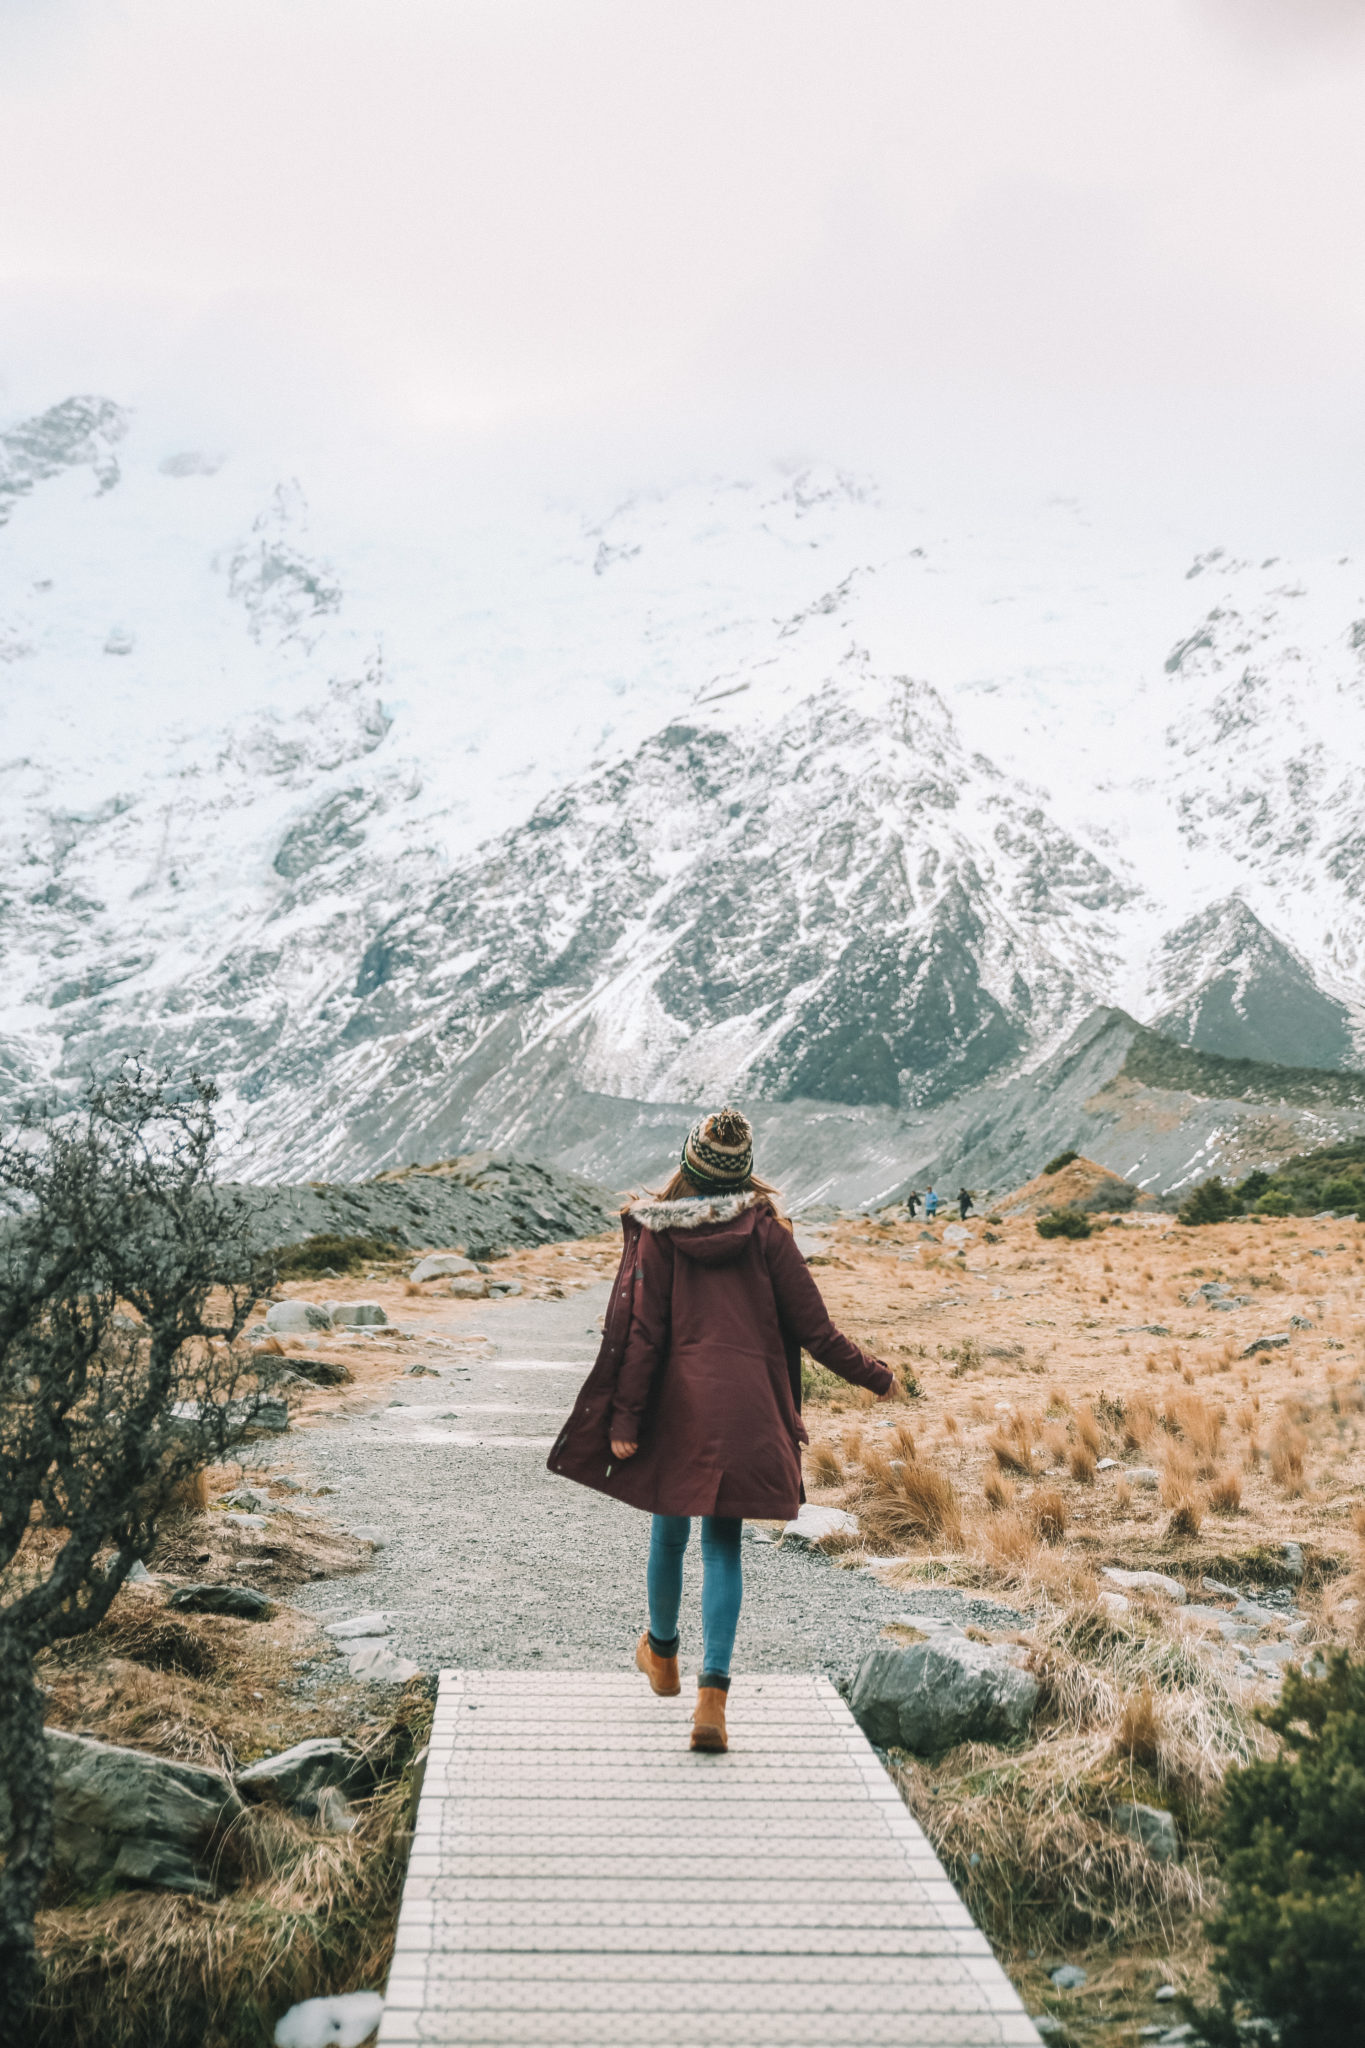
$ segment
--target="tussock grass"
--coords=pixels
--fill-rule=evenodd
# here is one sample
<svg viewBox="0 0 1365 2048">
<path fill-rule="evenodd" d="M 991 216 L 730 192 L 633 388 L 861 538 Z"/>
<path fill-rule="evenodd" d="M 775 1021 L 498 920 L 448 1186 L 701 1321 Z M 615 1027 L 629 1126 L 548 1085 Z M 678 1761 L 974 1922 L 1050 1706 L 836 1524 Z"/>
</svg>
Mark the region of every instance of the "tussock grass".
<svg viewBox="0 0 1365 2048">
<path fill-rule="evenodd" d="M 1036 1418 L 1024 1411 L 1016 1410 L 1009 1414 L 987 1438 L 987 1448 L 994 1457 L 1000 1469 L 1032 1477 L 1035 1470 L 1033 1451 L 1038 1429 Z"/>
<path fill-rule="evenodd" d="M 1272 1435 L 1269 1450 L 1270 1471 L 1273 1481 L 1290 1498 L 1301 1496 L 1305 1489 L 1305 1465 L 1307 1442 L 1305 1433 L 1286 1418 L 1281 1418 Z"/>
<path fill-rule="evenodd" d="M 837 1447 L 828 1440 L 820 1439 L 812 1442 L 805 1455 L 807 1471 L 813 1484 L 819 1487 L 831 1487 L 840 1484 L 844 1477 L 844 1467 Z"/>
<path fill-rule="evenodd" d="M 1064 1538 L 1069 1518 L 1069 1509 L 1064 1495 L 1055 1486 L 1040 1487 L 1030 1498 L 1029 1509 L 1035 1530 L 1042 1540 L 1051 1544 L 1060 1543 Z"/>
<path fill-rule="evenodd" d="M 1214 1512 L 1224 1515 L 1235 1515 L 1240 1511 L 1242 1502 L 1242 1485 L 1240 1471 L 1230 1466 L 1216 1477 L 1210 1490 L 1210 1505 Z"/>
<path fill-rule="evenodd" d="M 893 1439 L 901 1438 L 901 1455 L 894 1458 L 879 1448 L 866 1451 L 860 1468 L 850 1483 L 847 1497 L 866 1536 L 874 1542 L 895 1545 L 918 1541 L 932 1542 L 941 1539 L 951 1548 L 959 1548 L 962 1540 L 961 1506 L 952 1480 L 940 1466 L 917 1456 L 910 1430 L 902 1428 Z"/>
</svg>

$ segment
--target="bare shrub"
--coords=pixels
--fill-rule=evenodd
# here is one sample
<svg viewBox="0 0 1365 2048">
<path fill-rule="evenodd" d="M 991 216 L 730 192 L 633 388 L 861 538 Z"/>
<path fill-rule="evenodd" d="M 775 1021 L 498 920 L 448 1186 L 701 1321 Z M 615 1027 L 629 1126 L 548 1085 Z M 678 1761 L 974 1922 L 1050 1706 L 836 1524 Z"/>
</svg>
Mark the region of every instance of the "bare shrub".
<svg viewBox="0 0 1365 2048">
<path fill-rule="evenodd" d="M 1235 1467 L 1228 1467 L 1217 1476 L 1210 1490 L 1210 1505 L 1214 1512 L 1225 1515 L 1234 1515 L 1241 1511 L 1242 1499 L 1241 1474 Z"/>
<path fill-rule="evenodd" d="M 1078 1442 L 1071 1447 L 1068 1462 L 1071 1477 L 1078 1483 L 1088 1485 L 1093 1484 L 1096 1477 L 1097 1460 L 1094 1450 L 1085 1442 Z"/>
<path fill-rule="evenodd" d="M 874 1541 L 895 1544 L 911 1541 L 930 1541 L 942 1537 L 953 1549 L 960 1545 L 962 1534 L 960 1503 L 951 1479 L 940 1467 L 919 1458 L 894 1462 L 881 1451 L 868 1452 L 851 1490 L 851 1500 L 864 1533 Z"/>
<path fill-rule="evenodd" d="M 1269 1455 L 1271 1474 L 1274 1481 L 1288 1497 L 1301 1496 L 1305 1489 L 1305 1461 L 1307 1449 L 1307 1439 L 1304 1432 L 1283 1417 L 1276 1427 L 1271 1439 Z"/>
<path fill-rule="evenodd" d="M 1033 1430 L 1031 1419 L 1016 1410 L 991 1433 L 987 1440 L 987 1446 L 995 1458 L 1000 1469 L 1031 1477 L 1034 1472 L 1033 1445 Z"/>
<path fill-rule="evenodd" d="M 1013 1483 L 998 1469 L 988 1473 L 984 1483 L 983 1492 L 988 1507 L 996 1514 L 1012 1507 L 1015 1499 L 1015 1489 Z"/>
<path fill-rule="evenodd" d="M 1160 1710 L 1150 1684 L 1145 1684 L 1124 1702 L 1114 1738 L 1114 1751 L 1139 1767 L 1154 1772 L 1160 1763 L 1163 1731 Z"/>
<path fill-rule="evenodd" d="M 1043 1541 L 1053 1544 L 1060 1543 L 1064 1538 L 1070 1514 L 1064 1497 L 1056 1487 L 1048 1486 L 1038 1489 L 1030 1499 L 1029 1508 L 1037 1534 Z"/>
<path fill-rule="evenodd" d="M 807 1465 L 812 1484 L 819 1487 L 831 1487 L 843 1482 L 844 1471 L 838 1449 L 830 1440 L 820 1439 L 811 1443 L 807 1452 Z"/>
<path fill-rule="evenodd" d="M 1076 1431 L 1081 1443 L 1087 1447 L 1096 1461 L 1104 1452 L 1104 1436 L 1102 1427 L 1092 1407 L 1088 1403 L 1077 1410 L 1074 1418 Z"/>
</svg>

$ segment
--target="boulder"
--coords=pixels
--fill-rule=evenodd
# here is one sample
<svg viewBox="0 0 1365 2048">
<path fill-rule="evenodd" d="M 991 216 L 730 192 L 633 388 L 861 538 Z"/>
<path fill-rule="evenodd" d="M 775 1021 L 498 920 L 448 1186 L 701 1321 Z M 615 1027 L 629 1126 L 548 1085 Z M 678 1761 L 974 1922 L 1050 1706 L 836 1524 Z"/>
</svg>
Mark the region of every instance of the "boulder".
<svg viewBox="0 0 1365 2048">
<path fill-rule="evenodd" d="M 266 1315 L 266 1327 L 269 1332 L 290 1334 L 329 1329 L 332 1325 L 329 1310 L 319 1305 L 299 1300 L 286 1300 L 272 1304 Z"/>
<path fill-rule="evenodd" d="M 265 1594 L 251 1587 L 225 1583 L 207 1583 L 182 1587 L 171 1594 L 167 1604 L 170 1608 L 186 1612 L 220 1615 L 250 1620 L 265 1620 L 273 1613 L 272 1603 Z"/>
<path fill-rule="evenodd" d="M 1138 1803 L 1121 1803 L 1114 1808 L 1114 1821 L 1118 1829 L 1141 1843 L 1154 1861 L 1177 1861 L 1180 1851 L 1179 1835 L 1173 1815 L 1169 1811 Z"/>
<path fill-rule="evenodd" d="M 802 1504 L 796 1517 L 785 1524 L 782 1533 L 785 1538 L 805 1547 L 814 1546 L 828 1536 L 847 1533 L 856 1535 L 858 1528 L 856 1517 L 846 1511 L 837 1508 L 816 1506 L 807 1502 Z"/>
<path fill-rule="evenodd" d="M 885 1635 L 874 1645 L 858 1671 L 849 1705 L 871 1741 L 884 1747 L 896 1744 L 918 1753 L 933 1754 L 966 1740 L 1008 1742 L 1027 1730 L 1039 1696 L 1038 1680 L 1023 1667 L 1023 1653 L 1017 1646 L 989 1644 L 936 1632 L 923 1642 L 907 1642 Z"/>
<path fill-rule="evenodd" d="M 1286 1540 L 1281 1545 L 1285 1569 L 1295 1583 L 1303 1581 L 1305 1567 L 1302 1546 L 1296 1542 Z"/>
<path fill-rule="evenodd" d="M 1289 1333 L 1276 1333 L 1258 1338 L 1249 1344 L 1240 1355 L 1244 1360 L 1257 1354 L 1287 1347 L 1290 1343 Z"/>
<path fill-rule="evenodd" d="M 507 1280 L 489 1280 L 488 1285 L 488 1294 L 493 1297 L 503 1297 L 519 1295 L 524 1291 L 522 1281 L 515 1279 Z"/>
<path fill-rule="evenodd" d="M 412 1268 L 409 1277 L 417 1283 L 436 1278 L 475 1274 L 479 1271 L 476 1263 L 468 1258 L 456 1253 L 433 1253 L 425 1256 Z"/>
<path fill-rule="evenodd" d="M 373 1788 L 373 1772 L 359 1749 L 339 1737 L 320 1737 L 303 1740 L 275 1756 L 265 1758 L 236 1774 L 236 1785 L 240 1794 L 250 1801 L 271 1801 L 312 1815 L 318 1811 L 318 1794 L 328 1787 L 346 1796 L 366 1796 Z"/>
<path fill-rule="evenodd" d="M 370 1327 L 386 1325 L 388 1321 L 387 1313 L 380 1303 L 372 1301 L 346 1302 L 333 1301 L 324 1304 L 333 1327 Z"/>
<path fill-rule="evenodd" d="M 204 1859 L 218 1830 L 242 1812 L 242 1803 L 227 1777 L 219 1772 L 49 1728 L 45 1735 L 54 1776 L 54 1865 L 79 1884 L 90 1886 L 109 1874 L 129 1882 L 198 1891 L 211 1890 Z"/>
<path fill-rule="evenodd" d="M 223 1496 L 223 1505 L 228 1508 L 242 1511 L 254 1515 L 262 1508 L 262 1498 L 249 1488 L 241 1487 Z"/>
<path fill-rule="evenodd" d="M 1142 1591 L 1163 1595 L 1179 1605 L 1187 1600 L 1186 1589 L 1180 1581 L 1168 1575 L 1151 1570 L 1131 1571 L 1115 1567 L 1105 1567 L 1102 1576 L 1126 1591 Z"/>
<path fill-rule="evenodd" d="M 361 1524 L 353 1526 L 349 1532 L 354 1539 L 371 1544 L 376 1550 L 386 1547 L 389 1540 L 387 1533 L 376 1525 Z"/>
<path fill-rule="evenodd" d="M 309 1999 L 290 2008 L 277 2023 L 274 2033 L 275 2048 L 360 2048 L 378 2028 L 384 2009 L 384 1999 L 378 1992 L 361 1992 Z"/>
<path fill-rule="evenodd" d="M 302 1357 L 291 1357 L 288 1362 L 293 1371 L 312 1384 L 322 1386 L 336 1386 L 348 1383 L 354 1378 L 349 1366 L 341 1362 L 306 1356 Z"/>
<path fill-rule="evenodd" d="M 451 1296 L 461 1299 L 485 1299 L 489 1293 L 488 1282 L 477 1270 L 469 1274 L 458 1276 L 450 1281 L 447 1291 Z"/>
</svg>

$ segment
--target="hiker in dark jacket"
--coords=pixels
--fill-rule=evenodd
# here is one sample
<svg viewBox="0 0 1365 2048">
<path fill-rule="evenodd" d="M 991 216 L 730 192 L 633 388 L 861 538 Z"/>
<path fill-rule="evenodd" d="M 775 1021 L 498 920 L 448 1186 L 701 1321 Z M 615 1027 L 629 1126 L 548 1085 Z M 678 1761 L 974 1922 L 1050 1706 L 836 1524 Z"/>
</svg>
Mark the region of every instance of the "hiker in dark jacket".
<svg viewBox="0 0 1365 2048">
<path fill-rule="evenodd" d="M 917 1214 L 921 1199 L 919 1191 L 911 1191 L 905 1199 L 905 1205 L 909 1219 L 913 1220 Z"/>
<path fill-rule="evenodd" d="M 606 1315 L 600 1354 L 548 1459 L 548 1469 L 653 1514 L 647 1581 L 649 1623 L 636 1648 L 636 1663 L 658 1695 L 678 1694 L 678 1626 L 684 1557 L 693 1516 L 703 1516 L 703 1661 L 691 1742 L 694 1749 L 726 1748 L 725 1704 L 742 1592 L 740 1537 L 744 1516 L 789 1520 L 798 1512 L 801 1490 L 800 1350 L 840 1376 L 885 1398 L 895 1387 L 892 1373 L 835 1328 L 770 1188 L 752 1172 L 752 1131 L 742 1114 L 728 1108 L 699 1121 L 687 1136 L 679 1170 L 659 1197 L 634 1203 L 622 1212 L 624 1250 Z"/>
<path fill-rule="evenodd" d="M 958 1203 L 960 1220 L 965 1221 L 973 1206 L 973 1198 L 969 1190 L 964 1187 L 959 1190 Z"/>
</svg>

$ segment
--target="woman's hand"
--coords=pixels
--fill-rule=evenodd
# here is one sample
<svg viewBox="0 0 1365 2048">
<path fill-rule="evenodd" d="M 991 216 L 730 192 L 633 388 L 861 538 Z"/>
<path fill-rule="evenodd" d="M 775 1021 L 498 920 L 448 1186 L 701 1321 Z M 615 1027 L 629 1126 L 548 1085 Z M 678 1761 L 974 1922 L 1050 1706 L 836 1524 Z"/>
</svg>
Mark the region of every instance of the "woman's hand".
<svg viewBox="0 0 1365 2048">
<path fill-rule="evenodd" d="M 622 1461 L 626 1460 L 635 1455 L 639 1445 L 634 1442 L 625 1442 L 612 1439 L 611 1444 L 611 1450 L 615 1458 Z"/>
</svg>

